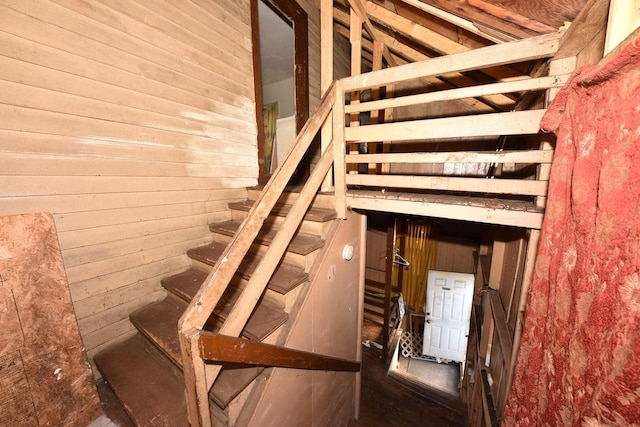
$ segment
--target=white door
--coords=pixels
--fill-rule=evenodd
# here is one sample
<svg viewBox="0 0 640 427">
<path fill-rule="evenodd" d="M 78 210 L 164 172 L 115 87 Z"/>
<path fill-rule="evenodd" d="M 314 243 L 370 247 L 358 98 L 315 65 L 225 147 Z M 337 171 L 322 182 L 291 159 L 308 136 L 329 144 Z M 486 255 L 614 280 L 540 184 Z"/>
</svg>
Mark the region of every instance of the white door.
<svg viewBox="0 0 640 427">
<path fill-rule="evenodd" d="M 474 288 L 474 275 L 470 274 L 430 270 L 428 273 L 423 350 L 424 355 L 460 362 L 466 360 L 466 353 Z"/>
</svg>

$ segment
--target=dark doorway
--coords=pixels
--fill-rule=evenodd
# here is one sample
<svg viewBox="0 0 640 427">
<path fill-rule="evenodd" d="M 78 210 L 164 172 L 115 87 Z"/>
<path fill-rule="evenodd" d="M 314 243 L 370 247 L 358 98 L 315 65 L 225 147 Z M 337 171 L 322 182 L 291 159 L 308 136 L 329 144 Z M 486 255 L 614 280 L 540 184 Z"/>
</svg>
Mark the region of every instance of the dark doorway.
<svg viewBox="0 0 640 427">
<path fill-rule="evenodd" d="M 259 19 L 259 1 L 265 5 L 284 20 L 292 29 L 293 43 L 293 64 L 295 133 L 301 130 L 308 117 L 309 112 L 308 81 L 308 20 L 306 12 L 293 0 L 251 0 L 252 28 L 255 91 L 256 103 L 256 119 L 258 130 L 258 147 L 259 183 L 263 184 L 269 179 L 271 170 L 267 167 L 271 159 L 270 153 L 266 153 L 265 146 L 264 118 L 262 110 L 263 102 L 262 71 L 262 62 L 260 48 L 261 31 L 269 31 L 260 28 Z M 296 176 L 304 176 L 308 174 L 308 161 L 303 161 L 298 169 Z"/>
</svg>

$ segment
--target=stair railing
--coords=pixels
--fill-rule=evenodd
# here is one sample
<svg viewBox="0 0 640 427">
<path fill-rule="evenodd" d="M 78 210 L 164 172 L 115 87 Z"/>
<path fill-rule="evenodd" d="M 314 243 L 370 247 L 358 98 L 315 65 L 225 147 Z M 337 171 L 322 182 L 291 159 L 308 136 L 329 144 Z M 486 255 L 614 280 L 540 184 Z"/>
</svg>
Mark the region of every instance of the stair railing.
<svg viewBox="0 0 640 427">
<path fill-rule="evenodd" d="M 333 83 L 324 96 L 318 108 L 302 129 L 286 157 L 269 181 L 180 320 L 179 331 L 185 379 L 188 414 L 192 426 L 211 425 L 208 393 L 221 369 L 220 364 L 206 362 L 230 362 L 314 369 L 357 371 L 360 363 L 252 342 L 245 353 L 236 351 L 238 346 L 246 345 L 247 341 L 237 339 L 253 311 L 320 186 L 333 165 L 333 173 L 336 209 L 339 218 L 344 218 L 348 202 L 353 206 L 353 198 L 348 199 L 347 185 L 405 188 L 466 191 L 467 187 L 459 187 L 460 177 L 434 177 L 363 175 L 347 173 L 348 163 L 493 163 L 518 162 L 551 164 L 553 150 L 535 150 L 507 152 L 388 153 L 364 155 L 347 154 L 346 141 L 364 143 L 385 140 L 444 138 L 450 136 L 437 127 L 456 128 L 455 118 L 420 120 L 346 128 L 345 114 L 446 100 L 489 96 L 506 92 L 541 90 L 560 87 L 567 76 L 558 76 L 497 83 L 354 104 L 345 106 L 345 94 L 400 82 L 437 76 L 553 56 L 557 50 L 560 34 L 552 34 L 432 59 L 347 78 Z M 310 145 L 328 117 L 332 117 L 332 138 L 261 262 L 249 280 L 240 297 L 216 335 L 202 330 L 222 296 L 269 214 L 277 202 Z M 535 188 L 527 193 L 546 196 L 546 185 L 519 179 L 516 187 Z M 491 118 L 492 114 L 484 114 L 485 128 L 505 129 L 501 122 L 510 119 L 506 116 Z M 498 187 L 467 177 L 469 185 L 484 189 Z M 541 113 L 529 114 L 534 126 L 538 126 Z M 513 128 L 512 132 L 517 135 L 521 129 Z M 375 204 L 366 209 L 378 210 Z"/>
</svg>

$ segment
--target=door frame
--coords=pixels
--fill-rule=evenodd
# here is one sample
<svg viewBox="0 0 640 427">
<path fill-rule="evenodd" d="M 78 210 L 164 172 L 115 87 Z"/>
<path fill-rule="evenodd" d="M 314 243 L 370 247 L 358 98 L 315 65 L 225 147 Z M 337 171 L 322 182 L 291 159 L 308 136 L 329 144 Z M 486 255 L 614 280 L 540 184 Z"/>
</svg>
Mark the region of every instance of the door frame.
<svg viewBox="0 0 640 427">
<path fill-rule="evenodd" d="M 254 80 L 256 108 L 257 140 L 259 173 L 257 181 L 261 184 L 266 183 L 270 176 L 265 167 L 265 158 L 264 147 L 265 143 L 264 132 L 264 122 L 262 112 L 262 102 L 263 104 L 260 47 L 260 35 L 258 15 L 258 1 L 262 1 L 285 20 L 291 23 L 294 36 L 294 65 L 296 129 L 299 133 L 309 117 L 309 88 L 308 65 L 308 17 L 304 9 L 293 0 L 250 0 Z"/>
</svg>

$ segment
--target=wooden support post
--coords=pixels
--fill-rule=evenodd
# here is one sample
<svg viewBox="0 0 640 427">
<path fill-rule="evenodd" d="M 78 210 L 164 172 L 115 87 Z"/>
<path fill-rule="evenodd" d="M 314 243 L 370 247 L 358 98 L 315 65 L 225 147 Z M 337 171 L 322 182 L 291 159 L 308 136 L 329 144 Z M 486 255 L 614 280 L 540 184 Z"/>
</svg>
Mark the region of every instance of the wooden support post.
<svg viewBox="0 0 640 427">
<path fill-rule="evenodd" d="M 387 226 L 387 228 L 385 274 L 384 305 L 383 334 L 382 350 L 384 358 L 386 358 L 388 354 L 390 317 L 390 301 L 393 276 L 394 243 L 395 237 L 395 226 Z"/>
<path fill-rule="evenodd" d="M 333 137 L 334 159 L 334 171 L 335 205 L 338 218 L 346 219 L 346 164 L 345 160 L 346 150 L 346 144 L 344 135 L 345 129 L 345 115 L 344 111 L 345 95 L 341 87 L 340 82 L 336 82 L 336 96 L 333 111 Z"/>
<path fill-rule="evenodd" d="M 362 25 L 363 21 L 358 13 L 353 9 L 350 10 L 350 31 L 351 53 L 351 76 L 361 75 L 362 70 Z M 360 113 L 354 113 L 350 115 L 350 127 L 356 127 L 360 125 Z M 350 104 L 358 104 L 360 101 L 360 91 L 352 91 L 351 93 Z M 357 154 L 359 145 L 356 143 L 348 143 L 348 147 L 349 153 Z M 347 168 L 349 173 L 358 173 L 358 165 L 351 165 Z"/>
<path fill-rule="evenodd" d="M 382 69 L 382 59 L 383 45 L 375 40 L 373 46 L 373 62 L 372 66 L 374 72 Z M 383 121 L 380 119 L 384 118 L 384 110 L 374 110 L 370 112 L 370 124 L 379 124 Z M 379 100 L 381 95 L 381 88 L 377 87 L 378 88 L 372 88 L 372 92 L 371 96 L 373 101 Z M 378 142 L 373 142 L 368 145 L 367 153 L 376 154 Z M 378 168 L 376 163 L 368 163 L 368 173 L 373 174 L 377 173 Z"/>
<path fill-rule="evenodd" d="M 333 73 L 334 63 L 333 18 L 333 0 L 321 0 L 321 91 L 323 95 L 331 85 L 334 77 Z M 333 112 L 331 112 L 323 126 L 321 132 L 321 152 L 324 153 L 332 140 Z M 330 191 L 333 187 L 333 168 L 330 169 L 321 187 L 321 191 Z"/>
<path fill-rule="evenodd" d="M 456 72 L 461 72 L 523 61 L 551 57 L 558 51 L 560 34 L 552 33 L 519 41 L 466 51 L 456 54 L 433 58 L 428 61 L 407 64 L 382 70 L 374 74 L 369 73 L 358 76 L 352 76 L 343 80 L 345 90 L 361 90 L 383 84 L 397 83 L 417 78 L 429 77 Z"/>
<path fill-rule="evenodd" d="M 364 252 L 366 245 L 367 225 L 366 216 L 359 216 L 360 233 L 359 240 L 359 246 L 362 252 L 360 258 L 358 292 L 359 296 L 358 303 L 358 315 L 357 336 L 362 337 L 364 317 L 364 304 L 365 282 L 366 258 Z M 354 416 L 357 421 L 360 415 L 359 409 L 360 411 L 362 376 L 361 369 L 356 375 L 355 400 L 355 412 Z M 362 363 L 362 346 L 358 344 L 356 351 L 356 360 Z"/>
<path fill-rule="evenodd" d="M 577 57 L 573 56 L 552 60 L 549 63 L 549 75 L 552 76 L 564 75 L 573 72 L 577 65 Z M 550 177 L 551 169 L 551 164 L 541 164 L 538 169 L 537 180 L 548 181 Z M 555 145 L 553 136 L 549 134 L 545 134 L 542 138 L 540 146 L 540 150 L 553 150 Z M 545 102 L 545 108 L 549 106 L 561 88 L 550 88 L 547 92 Z M 536 207 L 543 208 L 545 207 L 547 198 L 546 196 L 540 196 L 535 198 Z"/>
</svg>

